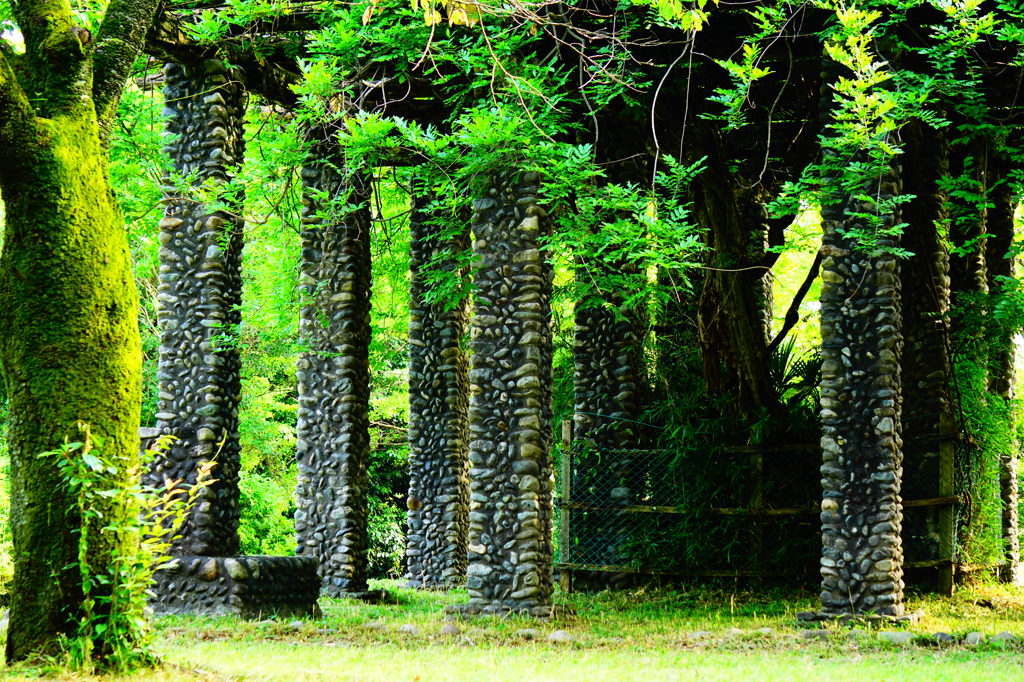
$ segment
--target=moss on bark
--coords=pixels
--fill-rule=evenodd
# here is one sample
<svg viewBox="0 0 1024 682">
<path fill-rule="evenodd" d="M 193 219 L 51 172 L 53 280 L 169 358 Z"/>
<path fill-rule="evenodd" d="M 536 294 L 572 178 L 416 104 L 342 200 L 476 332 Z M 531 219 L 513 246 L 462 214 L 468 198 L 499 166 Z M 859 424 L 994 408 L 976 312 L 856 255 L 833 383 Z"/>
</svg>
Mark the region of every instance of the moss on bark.
<svg viewBox="0 0 1024 682">
<path fill-rule="evenodd" d="M 78 519 L 72 515 L 73 498 L 63 486 L 52 459 L 39 459 L 38 453 L 57 448 L 79 420 L 86 422 L 126 464 L 137 463 L 141 356 L 137 318 L 137 301 L 123 221 L 109 185 L 106 154 L 101 148 L 95 116 L 90 113 L 37 120 L 37 132 L 26 154 L 31 155 L 31 172 L 5 177 L 2 190 L 7 211 L 3 250 L 0 260 L 0 361 L 10 397 L 11 515 L 15 570 L 7 645 L 7 660 L 19 660 L 39 649 L 52 649 L 59 633 L 71 631 L 81 600 L 81 585 L 76 567 Z M 109 556 L 113 546 L 98 544 L 92 549 L 96 557 Z M 109 520 L 124 515 L 126 509 L 103 510 Z M 106 543 L 129 542 L 123 539 L 104 538 Z"/>
</svg>

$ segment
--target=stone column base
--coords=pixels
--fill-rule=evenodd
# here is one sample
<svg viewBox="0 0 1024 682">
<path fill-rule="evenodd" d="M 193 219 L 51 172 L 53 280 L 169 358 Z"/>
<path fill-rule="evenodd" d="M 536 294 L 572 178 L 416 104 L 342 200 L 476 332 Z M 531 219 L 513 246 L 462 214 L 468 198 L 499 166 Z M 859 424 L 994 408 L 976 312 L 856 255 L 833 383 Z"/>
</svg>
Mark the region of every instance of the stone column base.
<svg viewBox="0 0 1024 682">
<path fill-rule="evenodd" d="M 341 591 L 335 592 L 328 590 L 325 591 L 325 596 L 340 599 L 352 599 L 364 602 L 370 604 L 390 603 L 394 598 L 385 590 L 379 588 L 374 590 L 350 591 Z"/>
<path fill-rule="evenodd" d="M 471 604 L 448 605 L 443 609 L 446 614 L 464 617 L 489 616 L 498 616 L 505 617 L 511 615 L 529 616 L 543 620 L 548 620 L 576 614 L 573 610 L 561 605 L 514 606 L 498 604 L 487 604 L 483 605 Z"/>
<path fill-rule="evenodd" d="M 917 611 L 897 616 L 874 613 L 837 613 L 822 611 L 804 611 L 797 613 L 797 620 L 803 622 L 826 622 L 835 621 L 843 623 L 879 624 L 892 623 L 898 623 L 917 624 L 924 616 L 924 611 Z"/>
<path fill-rule="evenodd" d="M 157 615 L 174 614 L 233 615 L 253 619 L 271 616 L 317 616 L 321 613 L 317 602 L 321 583 L 315 558 L 291 556 L 239 556 L 233 557 L 177 556 L 169 566 L 156 572 L 150 605 Z"/>
</svg>

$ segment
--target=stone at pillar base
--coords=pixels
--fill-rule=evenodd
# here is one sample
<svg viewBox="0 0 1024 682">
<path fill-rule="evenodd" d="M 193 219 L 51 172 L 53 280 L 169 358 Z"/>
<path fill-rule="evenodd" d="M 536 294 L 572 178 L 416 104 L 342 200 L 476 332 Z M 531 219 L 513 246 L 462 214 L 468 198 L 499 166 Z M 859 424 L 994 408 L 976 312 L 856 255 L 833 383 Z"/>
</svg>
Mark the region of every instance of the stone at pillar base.
<svg viewBox="0 0 1024 682">
<path fill-rule="evenodd" d="M 905 623 L 912 624 L 919 622 L 924 615 L 924 611 L 917 611 L 897 616 L 874 613 L 838 613 L 819 611 L 804 611 L 797 613 L 797 620 L 803 622 L 818 622 L 835 621 L 844 623 L 875 624 Z"/>
<path fill-rule="evenodd" d="M 484 616 L 501 616 L 518 615 L 535 617 L 544 620 L 552 619 L 562 616 L 573 615 L 574 611 L 561 605 L 542 605 L 528 606 L 520 605 L 516 606 L 497 603 L 499 604 L 471 604 L 449 605 L 444 608 L 444 613 L 458 615 L 463 617 Z"/>
<path fill-rule="evenodd" d="M 371 604 L 377 604 L 387 602 L 392 600 L 391 595 L 385 590 L 377 589 L 375 590 L 347 591 L 340 591 L 326 590 L 325 595 L 329 597 L 340 599 L 351 599 L 360 601 Z"/>
<path fill-rule="evenodd" d="M 437 582 L 433 582 L 410 579 L 406 581 L 405 586 L 408 589 L 413 589 L 431 592 L 446 592 L 465 587 L 465 581 Z"/>
<path fill-rule="evenodd" d="M 236 615 L 243 618 L 256 619 L 275 615 L 281 617 L 321 615 L 317 602 L 321 583 L 315 558 L 288 556 L 240 556 L 234 557 L 176 556 L 172 564 L 156 573 L 150 604 L 156 614 Z"/>
<path fill-rule="evenodd" d="M 1001 566 L 998 570 L 998 576 L 1001 582 L 1014 586 L 1020 586 L 1024 585 L 1024 566 L 1020 563 L 1013 563 Z"/>
</svg>

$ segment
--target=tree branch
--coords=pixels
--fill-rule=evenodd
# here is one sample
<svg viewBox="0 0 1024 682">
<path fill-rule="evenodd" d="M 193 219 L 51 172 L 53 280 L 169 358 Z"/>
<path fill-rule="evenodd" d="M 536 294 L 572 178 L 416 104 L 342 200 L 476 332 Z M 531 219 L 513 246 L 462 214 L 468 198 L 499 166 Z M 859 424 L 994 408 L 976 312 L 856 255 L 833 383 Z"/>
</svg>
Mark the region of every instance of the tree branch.
<svg viewBox="0 0 1024 682">
<path fill-rule="evenodd" d="M 101 139 L 106 142 L 126 82 L 136 59 L 142 50 L 147 32 L 154 21 L 160 0 L 112 0 L 109 4 L 98 32 L 93 60 L 93 99 L 99 124 Z"/>
<path fill-rule="evenodd" d="M 799 320 L 799 308 L 809 290 L 811 285 L 818 275 L 823 256 L 819 249 L 804 281 L 796 293 L 792 302 L 787 311 L 782 329 L 770 343 L 767 350 L 769 355 L 774 352 Z"/>
<path fill-rule="evenodd" d="M 36 111 L 40 117 L 50 118 L 62 113 L 81 113 L 91 105 L 91 62 L 89 58 L 93 44 L 92 35 L 88 30 L 76 24 L 69 0 L 14 0 L 11 4 L 25 43 L 24 73 L 18 73 L 26 76 L 25 89 L 30 92 Z"/>
<path fill-rule="evenodd" d="M 289 108 L 297 104 L 298 98 L 292 86 L 301 80 L 301 71 L 295 59 L 287 55 L 283 45 L 279 45 L 269 54 L 258 55 L 253 51 L 250 38 L 255 34 L 245 32 L 284 27 L 297 36 L 303 32 L 298 29 L 313 27 L 315 16 L 309 13 L 295 16 L 294 20 L 284 17 L 272 23 L 256 22 L 246 27 L 238 27 L 239 35 L 231 35 L 214 45 L 198 43 L 189 37 L 187 28 L 192 16 L 163 11 L 158 14 L 146 39 L 145 52 L 157 59 L 184 64 L 195 63 L 204 59 L 224 59 L 242 69 L 245 87 L 248 91 Z M 422 123 L 441 119 L 447 111 L 431 82 L 424 78 L 410 78 L 403 82 L 379 71 L 380 65 L 370 64 L 352 74 L 350 81 L 360 93 L 359 108 L 366 111 L 386 111 L 390 115 L 416 119 Z"/>
<path fill-rule="evenodd" d="M 24 169 L 29 156 L 28 152 L 35 132 L 35 113 L 9 62 L 2 51 L 0 51 L 0 153 L 0 180 Z"/>
<path fill-rule="evenodd" d="M 293 62 L 286 67 L 273 61 L 258 58 L 249 51 L 240 49 L 230 44 L 211 46 L 200 45 L 189 39 L 185 30 L 185 21 L 171 12 L 162 12 L 154 22 L 145 42 L 145 51 L 158 59 L 186 64 L 194 63 L 203 59 L 227 58 L 231 63 L 242 68 L 245 74 L 246 90 L 258 93 L 271 101 L 291 107 L 298 101 L 290 86 L 301 79 L 301 73 Z"/>
</svg>

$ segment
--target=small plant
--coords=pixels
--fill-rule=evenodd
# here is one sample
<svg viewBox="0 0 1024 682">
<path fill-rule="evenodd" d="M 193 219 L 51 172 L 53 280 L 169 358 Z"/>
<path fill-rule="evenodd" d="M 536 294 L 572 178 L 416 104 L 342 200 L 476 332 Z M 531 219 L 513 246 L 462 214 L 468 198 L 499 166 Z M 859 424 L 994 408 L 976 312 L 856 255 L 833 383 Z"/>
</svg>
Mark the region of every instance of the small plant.
<svg viewBox="0 0 1024 682">
<path fill-rule="evenodd" d="M 72 512 L 79 518 L 77 562 L 66 569 L 78 572 L 82 593 L 82 602 L 73 633 L 65 637 L 63 644 L 69 668 L 85 672 L 108 671 L 125 672 L 154 665 L 157 660 L 150 647 L 152 637 L 147 604 L 154 573 L 171 561 L 169 551 L 172 540 L 179 531 L 201 488 L 211 483 L 210 472 L 212 462 L 200 468 L 197 483 L 189 489 L 179 487 L 180 481 L 167 480 L 163 489 L 144 488 L 139 482 L 141 470 L 167 443 L 170 437 L 163 438 L 139 460 L 104 450 L 104 439 L 91 433 L 90 425 L 79 422 L 76 426 L 82 438 L 78 442 L 67 439 L 60 448 L 38 455 L 54 460 L 66 485 L 76 498 Z"/>
</svg>

